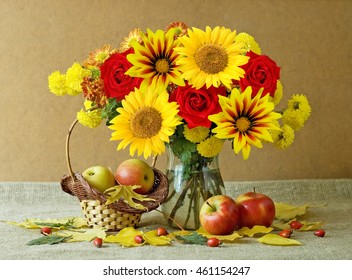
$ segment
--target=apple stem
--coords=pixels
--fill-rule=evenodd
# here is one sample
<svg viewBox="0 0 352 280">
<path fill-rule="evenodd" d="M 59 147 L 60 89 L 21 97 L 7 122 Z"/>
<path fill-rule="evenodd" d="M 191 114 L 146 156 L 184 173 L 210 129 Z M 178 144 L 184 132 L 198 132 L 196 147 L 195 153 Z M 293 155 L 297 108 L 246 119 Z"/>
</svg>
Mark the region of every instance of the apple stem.
<svg viewBox="0 0 352 280">
<path fill-rule="evenodd" d="M 217 211 L 216 210 L 207 200 L 206 203 L 213 211 Z"/>
</svg>

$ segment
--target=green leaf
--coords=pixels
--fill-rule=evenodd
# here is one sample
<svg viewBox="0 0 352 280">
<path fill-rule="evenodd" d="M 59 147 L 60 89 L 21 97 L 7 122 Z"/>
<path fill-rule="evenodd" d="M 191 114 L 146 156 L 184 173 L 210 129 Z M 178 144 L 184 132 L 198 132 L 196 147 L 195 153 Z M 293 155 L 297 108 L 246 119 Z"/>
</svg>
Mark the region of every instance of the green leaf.
<svg viewBox="0 0 352 280">
<path fill-rule="evenodd" d="M 258 242 L 269 245 L 280 246 L 288 246 L 299 245 L 303 245 L 302 243 L 296 240 L 290 238 L 286 238 L 282 237 L 277 234 L 273 234 L 269 233 L 258 239 L 257 238 Z"/>
<path fill-rule="evenodd" d="M 121 102 L 116 102 L 118 101 L 114 98 L 109 98 L 107 103 L 105 107 L 103 109 L 102 107 L 101 118 L 108 120 L 106 122 L 107 127 L 108 126 L 111 125 L 111 120 L 118 115 L 117 108 L 120 107 L 121 107 Z"/>
<path fill-rule="evenodd" d="M 207 242 L 208 238 L 196 232 L 192 232 L 191 234 L 187 235 L 176 235 L 175 238 L 187 244 L 205 245 Z"/>
<path fill-rule="evenodd" d="M 65 240 L 69 238 L 70 237 L 66 237 L 54 235 L 47 235 L 49 236 L 44 236 L 30 241 L 26 244 L 30 246 L 35 245 L 40 245 L 47 244 L 51 245 L 61 243 L 65 241 Z"/>
<path fill-rule="evenodd" d="M 140 187 L 139 185 L 131 186 L 126 186 L 120 185 L 108 189 L 106 190 L 107 200 L 105 204 L 108 205 L 118 201 L 121 199 L 131 207 L 138 209 L 144 210 L 148 209 L 146 207 L 140 204 L 135 202 L 134 200 L 143 201 L 155 201 L 155 199 L 149 198 L 145 195 L 138 194 L 133 190 Z"/>
</svg>

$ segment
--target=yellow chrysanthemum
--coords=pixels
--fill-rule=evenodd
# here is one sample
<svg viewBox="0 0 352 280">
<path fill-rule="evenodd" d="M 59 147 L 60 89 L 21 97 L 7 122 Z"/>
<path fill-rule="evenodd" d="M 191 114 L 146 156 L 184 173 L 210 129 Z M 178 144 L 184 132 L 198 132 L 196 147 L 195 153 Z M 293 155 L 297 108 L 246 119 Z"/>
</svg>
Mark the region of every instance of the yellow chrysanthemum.
<svg viewBox="0 0 352 280">
<path fill-rule="evenodd" d="M 76 62 L 67 70 L 66 75 L 66 79 L 67 93 L 71 95 L 77 95 L 83 92 L 82 91 L 81 85 L 83 81 L 83 79 L 91 74 L 91 71 L 88 70 L 83 68 L 80 64 Z"/>
<path fill-rule="evenodd" d="M 188 35 L 178 38 L 182 45 L 174 49 L 182 56 L 177 62 L 181 67 L 182 77 L 192 85 L 198 89 L 205 85 L 208 89 L 211 85 L 218 87 L 222 84 L 228 88 L 231 88 L 232 80 L 238 80 L 244 76 L 244 70 L 238 67 L 248 62 L 249 57 L 244 55 L 245 51 L 242 43 L 235 42 L 236 32 L 226 28 L 217 26 L 213 30 L 207 26 L 205 31 L 196 28 L 188 29 Z"/>
<path fill-rule="evenodd" d="M 277 83 L 277 87 L 275 92 L 274 97 L 271 98 L 271 100 L 274 104 L 275 106 L 278 105 L 281 100 L 283 96 L 283 86 L 282 84 L 278 79 Z"/>
<path fill-rule="evenodd" d="M 83 125 L 91 128 L 95 128 L 99 126 L 102 120 L 101 117 L 101 109 L 95 109 L 90 111 L 90 110 L 92 107 L 92 102 L 88 100 L 87 99 L 84 103 L 85 111 L 82 108 L 77 114 L 77 119 L 79 122 L 79 123 Z"/>
<path fill-rule="evenodd" d="M 282 117 L 282 119 L 283 123 L 288 125 L 294 129 L 296 131 L 300 130 L 303 127 L 306 120 L 306 118 L 304 114 L 299 110 L 291 109 L 287 109 L 283 112 Z"/>
<path fill-rule="evenodd" d="M 210 137 L 201 142 L 202 143 L 197 144 L 197 150 L 200 155 L 208 158 L 213 157 L 217 155 L 221 152 L 223 146 L 224 140 L 218 138 L 214 136 L 210 136 Z"/>
<path fill-rule="evenodd" d="M 245 91 L 242 94 L 237 88 L 233 89 L 229 97 L 219 96 L 219 101 L 223 111 L 208 118 L 218 126 L 211 131 L 220 139 L 233 139 L 233 145 L 234 151 L 237 155 L 242 150 L 243 159 L 248 159 L 252 145 L 262 149 L 261 139 L 272 143 L 273 140 L 269 130 L 281 129 L 275 126 L 274 121 L 281 118 L 281 114 L 274 112 L 274 104 L 269 101 L 269 95 L 261 96 L 261 91 L 253 98 L 251 97 L 252 91 L 252 87 L 247 87 Z"/>
<path fill-rule="evenodd" d="M 123 40 L 120 44 L 120 52 L 123 52 L 131 48 L 132 47 L 131 42 L 134 40 L 141 44 L 143 40 L 142 39 L 141 34 L 141 30 L 137 28 L 134 29 L 129 32 L 129 33 Z"/>
<path fill-rule="evenodd" d="M 261 54 L 261 50 L 258 43 L 255 41 L 254 37 L 244 32 L 242 32 L 235 36 L 236 43 L 237 42 L 239 42 L 244 43 L 244 47 L 248 53 L 248 51 L 251 51 L 259 55 Z"/>
<path fill-rule="evenodd" d="M 143 43 L 141 44 L 134 40 L 131 43 L 135 53 L 127 55 L 127 58 L 133 66 L 125 74 L 135 77 L 143 78 L 143 81 L 139 87 L 143 90 L 150 86 L 154 87 L 158 90 L 162 90 L 166 89 L 170 82 L 176 85 L 184 86 L 185 84 L 180 72 L 179 67 L 176 63 L 179 56 L 173 49 L 179 45 L 179 41 L 174 39 L 175 34 L 175 30 L 172 29 L 165 33 L 161 30 L 157 30 L 154 34 L 149 28 L 147 31 L 147 35 L 142 34 Z"/>
<path fill-rule="evenodd" d="M 208 137 L 210 131 L 208 128 L 200 126 L 190 129 L 189 128 L 187 125 L 185 125 L 183 135 L 184 133 L 185 138 L 191 142 L 195 143 L 199 143 L 204 140 Z"/>
<path fill-rule="evenodd" d="M 66 84 L 66 75 L 64 74 L 62 74 L 58 71 L 56 71 L 51 74 L 50 74 L 48 78 L 48 82 L 49 90 L 54 94 L 58 96 L 62 96 L 66 94 L 67 93 Z"/>
<path fill-rule="evenodd" d="M 145 159 L 153 155 L 155 156 L 165 151 L 165 143 L 169 143 L 169 138 L 174 132 L 177 125 L 181 124 L 181 120 L 178 116 L 178 106 L 176 102 L 168 102 L 169 95 L 166 90 L 158 91 L 151 87 L 149 87 L 143 91 L 137 88 L 122 100 L 122 107 L 117 109 L 119 114 L 111 121 L 112 125 L 108 128 L 115 130 L 112 134 L 111 140 L 121 140 L 116 150 L 124 149 L 130 144 L 130 155 L 132 156 L 137 152 L 140 156 L 142 153 Z"/>
<path fill-rule="evenodd" d="M 311 108 L 309 104 L 308 100 L 306 96 L 302 94 L 294 94 L 292 96 L 288 102 L 288 104 L 287 108 L 290 110 L 298 110 L 302 115 L 305 121 L 308 119 L 311 113 Z"/>
<path fill-rule="evenodd" d="M 285 124 L 281 129 L 283 129 L 281 131 L 275 130 L 271 131 L 275 146 L 280 149 L 286 149 L 290 146 L 291 146 L 294 140 L 294 131 L 289 125 Z"/>
</svg>

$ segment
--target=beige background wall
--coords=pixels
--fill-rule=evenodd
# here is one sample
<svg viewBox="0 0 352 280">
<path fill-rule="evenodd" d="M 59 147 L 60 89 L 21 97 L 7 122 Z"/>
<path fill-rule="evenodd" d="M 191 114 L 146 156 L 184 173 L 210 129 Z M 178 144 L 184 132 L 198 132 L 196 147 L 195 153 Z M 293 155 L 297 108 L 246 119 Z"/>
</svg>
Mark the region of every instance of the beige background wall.
<svg viewBox="0 0 352 280">
<path fill-rule="evenodd" d="M 118 46 L 122 38 L 133 28 L 138 27 L 143 30 L 163 28 L 172 21 L 184 21 L 190 26 L 200 27 L 222 25 L 240 32 L 244 31 L 253 35 L 262 47 L 262 52 L 270 56 L 282 67 L 281 74 L 285 94 L 283 104 L 292 93 L 305 93 L 308 97 L 313 108 L 312 116 L 302 131 L 297 134 L 293 145 L 288 151 L 280 151 L 269 145 L 260 150 L 254 148 L 248 161 L 243 161 L 241 156 L 235 157 L 228 144 L 220 156 L 224 180 L 256 180 L 318 178 L 352 178 L 352 139 L 351 132 L 352 106 L 351 57 L 352 1 L 291 1 L 181 0 L 174 1 L 154 0 L 150 1 L 134 0 L 56 0 L 1 0 L 0 5 L 0 110 L 1 114 L 0 129 L 0 181 L 58 181 L 66 172 L 64 143 L 67 131 L 82 103 L 82 97 L 57 97 L 49 93 L 47 86 L 47 77 L 54 70 L 66 71 L 73 61 L 82 61 L 90 51 L 107 43 Z M 78 126 L 72 134 L 72 163 L 75 171 L 82 171 L 92 165 L 102 164 L 116 168 L 117 164 L 128 157 L 128 152 L 116 152 L 116 142 L 109 142 L 110 130 L 103 126 L 95 130 Z M 166 156 L 162 156 L 156 165 L 164 171 Z"/>
</svg>

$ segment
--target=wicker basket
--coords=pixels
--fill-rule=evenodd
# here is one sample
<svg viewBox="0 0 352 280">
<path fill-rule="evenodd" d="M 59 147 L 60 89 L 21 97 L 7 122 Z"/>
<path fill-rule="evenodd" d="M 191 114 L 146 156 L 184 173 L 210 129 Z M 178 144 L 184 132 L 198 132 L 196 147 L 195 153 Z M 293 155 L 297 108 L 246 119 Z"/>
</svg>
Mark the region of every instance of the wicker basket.
<svg viewBox="0 0 352 280">
<path fill-rule="evenodd" d="M 91 187 L 84 179 L 80 173 L 74 172 L 72 170 L 69 149 L 70 137 L 73 130 L 78 121 L 76 119 L 72 124 L 67 135 L 66 142 L 66 157 L 69 174 L 62 177 L 60 184 L 63 191 L 78 198 L 80 202 L 81 208 L 88 225 L 92 227 L 97 226 L 105 227 L 109 231 L 117 231 L 123 228 L 132 226 L 133 227 L 137 226 L 143 213 L 154 210 L 162 204 L 168 195 L 168 181 L 166 176 L 160 171 L 154 168 L 155 160 L 153 163 L 153 169 L 155 176 L 154 184 L 151 192 L 146 195 L 154 200 L 150 201 L 135 201 L 144 206 L 145 210 L 138 209 L 131 207 L 122 200 L 113 203 L 108 205 L 105 205 L 107 198 L 104 194 Z"/>
</svg>

